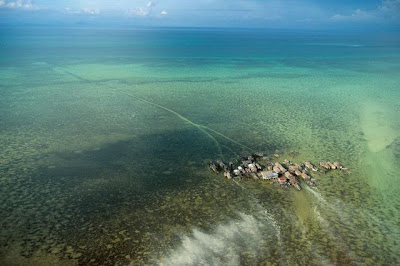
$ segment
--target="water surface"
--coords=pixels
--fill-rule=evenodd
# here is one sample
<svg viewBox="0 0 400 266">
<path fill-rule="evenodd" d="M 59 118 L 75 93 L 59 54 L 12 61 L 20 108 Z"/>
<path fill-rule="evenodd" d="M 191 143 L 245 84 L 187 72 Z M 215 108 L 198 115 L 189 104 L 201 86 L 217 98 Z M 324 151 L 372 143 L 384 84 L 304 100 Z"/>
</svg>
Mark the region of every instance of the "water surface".
<svg viewBox="0 0 400 266">
<path fill-rule="evenodd" d="M 155 264 L 172 265 L 187 264 L 366 265 L 398 265 L 400 256 L 399 240 L 399 213 L 400 205 L 398 180 L 400 152 L 400 75 L 400 37 L 393 34 L 340 34 L 334 33 L 229 29 L 157 29 L 117 30 L 38 28 L 1 28 L 0 33 L 0 224 L 0 263 L 7 265 L 126 265 Z M 282 190 L 271 184 L 242 180 L 239 185 L 208 172 L 207 163 L 210 159 L 230 160 L 254 151 L 262 151 L 267 154 L 278 153 L 296 162 L 325 160 L 338 161 L 351 169 L 350 173 L 332 172 L 320 176 L 318 189 Z M 289 150 L 298 150 L 299 156 L 291 158 Z"/>
</svg>

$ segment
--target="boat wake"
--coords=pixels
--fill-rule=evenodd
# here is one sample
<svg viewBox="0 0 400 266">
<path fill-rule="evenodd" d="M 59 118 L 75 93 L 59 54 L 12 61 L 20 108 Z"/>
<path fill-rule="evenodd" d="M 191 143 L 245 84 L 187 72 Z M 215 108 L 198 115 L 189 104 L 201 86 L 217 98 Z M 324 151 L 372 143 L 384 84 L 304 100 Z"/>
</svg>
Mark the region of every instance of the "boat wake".
<svg viewBox="0 0 400 266">
<path fill-rule="evenodd" d="M 346 251 L 348 259 L 354 262 L 359 261 L 359 258 L 355 252 L 350 249 L 349 245 L 331 225 L 328 219 L 324 217 L 321 211 L 323 210 L 335 215 L 335 216 L 339 218 L 341 223 L 347 227 L 351 228 L 353 219 L 344 211 L 347 207 L 349 208 L 350 206 L 344 206 L 344 203 L 338 205 L 338 202 L 330 203 L 317 191 L 308 187 L 305 188 L 320 201 L 314 208 L 314 214 L 318 222 L 323 229 L 331 235 L 335 239 L 336 245 Z M 355 211 L 352 207 L 351 210 Z"/>
<path fill-rule="evenodd" d="M 316 190 L 309 187 L 310 186 L 305 186 L 306 190 L 309 192 L 315 197 L 322 203 L 324 204 L 328 204 L 327 202 L 319 192 L 315 191 Z"/>
</svg>

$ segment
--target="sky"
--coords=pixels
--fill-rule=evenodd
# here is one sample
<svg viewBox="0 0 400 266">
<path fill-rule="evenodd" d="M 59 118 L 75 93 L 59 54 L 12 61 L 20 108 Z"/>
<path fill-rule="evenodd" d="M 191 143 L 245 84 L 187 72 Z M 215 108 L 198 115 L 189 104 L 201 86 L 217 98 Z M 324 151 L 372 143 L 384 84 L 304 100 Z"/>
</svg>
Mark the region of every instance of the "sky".
<svg viewBox="0 0 400 266">
<path fill-rule="evenodd" d="M 84 1 L 74 0 L 0 0 L 0 25 L 66 25 L 75 26 L 79 25 L 90 26 L 144 26 L 233 27 L 292 28 L 366 28 L 391 27 L 398 28 L 400 24 L 400 0 L 129 0 L 88 0 Z"/>
</svg>

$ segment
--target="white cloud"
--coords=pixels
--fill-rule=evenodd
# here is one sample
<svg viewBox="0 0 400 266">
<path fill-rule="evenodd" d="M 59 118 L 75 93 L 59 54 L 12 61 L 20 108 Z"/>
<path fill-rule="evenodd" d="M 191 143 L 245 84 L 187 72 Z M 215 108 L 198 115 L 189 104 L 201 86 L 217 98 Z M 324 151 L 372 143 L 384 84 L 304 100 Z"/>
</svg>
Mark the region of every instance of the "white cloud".
<svg viewBox="0 0 400 266">
<path fill-rule="evenodd" d="M 382 12 L 384 16 L 388 16 L 390 17 L 399 19 L 400 17 L 400 0 L 384 0 L 378 10 Z"/>
<path fill-rule="evenodd" d="M 144 17 L 148 16 L 150 12 L 149 13 L 148 9 L 142 7 L 138 7 L 140 8 L 128 9 L 125 13 L 125 15 L 130 16 L 135 16 Z"/>
<path fill-rule="evenodd" d="M 80 13 L 79 10 L 76 10 L 69 7 L 65 7 L 64 10 L 66 13 L 73 14 L 79 14 Z"/>
<path fill-rule="evenodd" d="M 67 7 L 63 10 L 67 13 L 70 14 L 80 14 L 95 15 L 99 15 L 101 13 L 100 9 L 96 8 L 90 8 L 74 9 Z"/>
<path fill-rule="evenodd" d="M 155 3 L 153 1 L 149 1 L 146 6 L 149 8 L 151 8 L 155 6 Z"/>
<path fill-rule="evenodd" d="M 168 14 L 169 13 L 165 10 L 163 10 L 159 13 L 163 16 L 164 16 Z"/>
<path fill-rule="evenodd" d="M 140 7 L 126 10 L 125 15 L 135 17 L 148 17 L 150 14 L 151 16 L 152 9 L 156 6 L 155 2 L 151 1 L 148 1 L 146 5 L 144 7 Z"/>
<path fill-rule="evenodd" d="M 31 0 L 0 0 L 0 8 L 13 8 L 32 9 L 36 9 L 37 7 L 37 6 L 33 4 Z"/>
<path fill-rule="evenodd" d="M 396 19 L 400 19 L 400 0 L 383 0 L 380 6 L 374 9 L 366 11 L 359 9 L 355 10 L 352 14 L 349 15 L 337 14 L 329 18 L 334 21 L 351 22 L 364 22 L 376 20 L 381 20 L 387 19 L 391 20 Z"/>
<path fill-rule="evenodd" d="M 369 12 L 361 10 L 362 9 L 356 9 L 352 14 L 348 15 L 337 14 L 331 17 L 331 20 L 338 21 L 366 21 L 373 20 L 377 18 L 376 15 L 373 14 L 373 12 Z"/>
<path fill-rule="evenodd" d="M 100 14 L 100 9 L 94 8 L 83 8 L 82 11 L 83 13 L 92 15 L 96 15 Z"/>
</svg>

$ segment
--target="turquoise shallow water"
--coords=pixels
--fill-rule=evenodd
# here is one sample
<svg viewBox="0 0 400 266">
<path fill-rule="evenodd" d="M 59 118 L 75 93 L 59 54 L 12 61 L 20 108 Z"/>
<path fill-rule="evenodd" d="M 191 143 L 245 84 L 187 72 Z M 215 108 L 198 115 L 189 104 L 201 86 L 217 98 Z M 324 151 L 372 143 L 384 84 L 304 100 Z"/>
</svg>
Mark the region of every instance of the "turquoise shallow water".
<svg viewBox="0 0 400 266">
<path fill-rule="evenodd" d="M 170 29 L 114 30 L 34 28 L 2 28 L 0 36 L 0 213 L 0 263 L 7 265 L 84 265 L 193 264 L 352 265 L 399 265 L 400 250 L 398 241 L 400 200 L 398 196 L 400 109 L 400 37 L 393 34 L 339 34 L 335 33 L 220 29 Z M 249 181 L 240 182 L 241 187 L 209 172 L 207 162 L 211 159 L 232 159 L 253 151 L 262 151 L 268 154 L 279 153 L 288 158 L 290 149 L 300 152 L 292 161 L 337 160 L 351 169 L 350 173 L 334 172 L 319 176 L 318 189 L 295 191 L 279 189 L 271 184 Z"/>
</svg>

